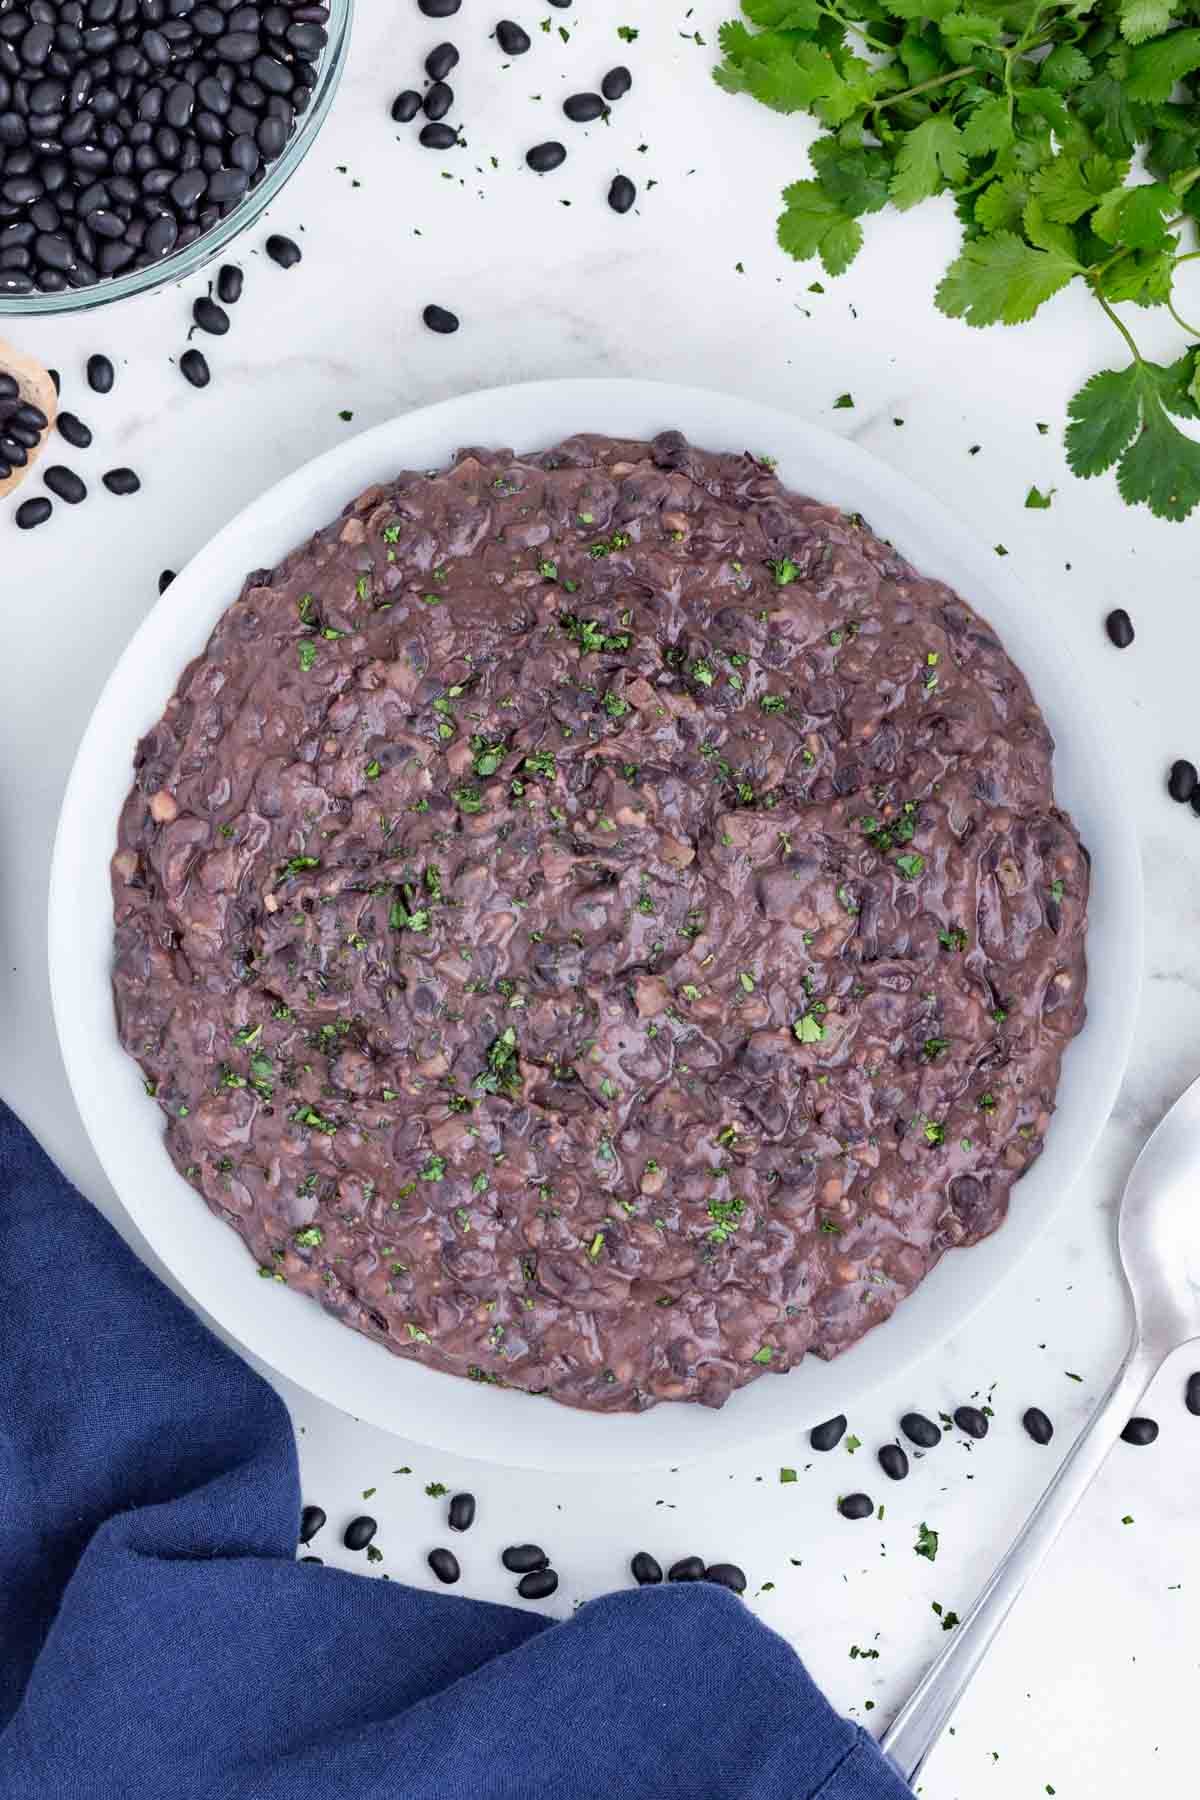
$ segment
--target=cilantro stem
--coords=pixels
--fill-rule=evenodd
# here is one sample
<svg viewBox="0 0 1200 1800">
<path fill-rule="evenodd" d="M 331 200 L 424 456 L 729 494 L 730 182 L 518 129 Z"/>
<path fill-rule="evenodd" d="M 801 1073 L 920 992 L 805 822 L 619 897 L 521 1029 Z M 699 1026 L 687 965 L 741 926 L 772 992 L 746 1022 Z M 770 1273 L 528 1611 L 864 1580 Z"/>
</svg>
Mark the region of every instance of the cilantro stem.
<svg viewBox="0 0 1200 1800">
<path fill-rule="evenodd" d="M 1129 331 L 1100 291 L 1093 279 L 1089 284 L 1099 305 L 1125 340 L 1137 366 L 1141 365 L 1142 359 L 1137 346 Z"/>
<path fill-rule="evenodd" d="M 965 65 L 947 73 L 927 80 L 900 92 L 874 102 L 867 109 L 868 115 L 890 107 L 908 99 L 936 89 L 977 72 L 977 65 Z"/>
<path fill-rule="evenodd" d="M 1185 333 L 1196 340 L 1200 340 L 1200 330 L 1188 323 L 1177 310 L 1172 300 L 1168 297 L 1165 303 L 1168 310 L 1172 317 Z"/>
<path fill-rule="evenodd" d="M 843 15 L 835 5 L 818 4 L 818 12 L 835 20 L 846 29 L 852 32 L 870 47 L 884 54 L 895 54 L 896 45 L 874 37 L 861 24 Z"/>
</svg>

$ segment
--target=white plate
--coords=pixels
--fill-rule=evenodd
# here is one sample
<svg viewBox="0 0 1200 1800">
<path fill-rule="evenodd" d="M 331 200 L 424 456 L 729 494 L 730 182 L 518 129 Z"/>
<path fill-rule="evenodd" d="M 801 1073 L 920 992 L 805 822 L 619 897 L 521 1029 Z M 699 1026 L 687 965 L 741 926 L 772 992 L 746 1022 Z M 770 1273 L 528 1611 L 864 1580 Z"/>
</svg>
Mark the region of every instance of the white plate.
<svg viewBox="0 0 1200 1800">
<path fill-rule="evenodd" d="M 1116 1095 L 1135 1018 L 1141 942 L 1141 883 L 1136 838 L 1121 796 L 1123 787 L 1085 689 L 1052 623 L 1054 614 L 1006 579 L 997 558 L 960 529 L 939 504 L 857 447 L 775 410 L 716 393 L 639 381 L 561 380 L 469 394 L 385 423 L 315 460 L 254 502 L 192 560 L 138 630 L 105 688 L 81 743 L 61 812 L 50 890 L 49 949 L 53 1003 L 65 1062 L 86 1128 L 115 1189 L 143 1233 L 186 1290 L 242 1344 L 285 1375 L 352 1414 L 426 1444 L 501 1463 L 555 1469 L 620 1468 L 679 1463 L 808 1425 L 838 1411 L 949 1336 L 1016 1264 L 1085 1164 Z M 767 1376 L 734 1395 L 720 1412 L 672 1402 L 641 1416 L 599 1416 L 439 1374 L 393 1356 L 278 1284 L 262 1284 L 239 1237 L 211 1214 L 174 1168 L 162 1143 L 160 1112 L 144 1095 L 140 1073 L 117 1041 L 110 988 L 111 910 L 108 869 L 136 739 L 158 719 L 186 662 L 199 651 L 250 569 L 274 563 L 367 486 L 405 469 L 439 466 L 464 444 L 539 450 L 581 429 L 644 438 L 674 426 L 703 448 L 771 452 L 788 487 L 861 513 L 925 573 L 943 578 L 993 623 L 1018 665 L 1028 671 L 1057 741 L 1056 785 L 1093 856 L 1088 1023 L 1067 1056 L 1057 1112 L 1042 1158 L 1014 1190 L 1010 1220 L 983 1245 L 951 1253 L 894 1316 L 830 1365 L 811 1359 L 786 1377 Z"/>
</svg>

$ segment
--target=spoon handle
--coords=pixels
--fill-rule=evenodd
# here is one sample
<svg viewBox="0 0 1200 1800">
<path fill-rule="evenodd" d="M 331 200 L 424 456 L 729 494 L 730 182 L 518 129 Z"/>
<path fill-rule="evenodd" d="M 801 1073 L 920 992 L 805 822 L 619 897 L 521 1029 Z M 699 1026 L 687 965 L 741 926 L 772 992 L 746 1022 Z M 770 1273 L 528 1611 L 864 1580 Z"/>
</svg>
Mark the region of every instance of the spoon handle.
<svg viewBox="0 0 1200 1800">
<path fill-rule="evenodd" d="M 1162 1357 L 1149 1351 L 1136 1336 L 1113 1382 L 1019 1533 L 950 1641 L 893 1720 L 880 1744 L 911 1786 L 1003 1622 L 1031 1575 L 1037 1570 L 1100 1467 L 1156 1371 Z"/>
</svg>

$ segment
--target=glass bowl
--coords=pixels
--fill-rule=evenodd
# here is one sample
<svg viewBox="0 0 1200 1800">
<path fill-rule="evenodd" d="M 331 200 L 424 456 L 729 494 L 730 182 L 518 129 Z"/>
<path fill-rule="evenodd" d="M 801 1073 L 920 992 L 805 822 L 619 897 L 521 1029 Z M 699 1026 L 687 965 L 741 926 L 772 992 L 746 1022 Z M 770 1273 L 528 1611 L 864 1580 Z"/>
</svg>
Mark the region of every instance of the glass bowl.
<svg viewBox="0 0 1200 1800">
<path fill-rule="evenodd" d="M 297 169 L 313 143 L 328 112 L 340 81 L 349 47 L 354 0 L 324 0 L 329 7 L 328 38 L 311 101 L 293 136 L 262 181 L 247 194 L 234 211 L 185 249 L 147 267 L 101 280 L 91 287 L 60 292 L 0 296 L 0 317 L 84 312 L 179 281 L 203 266 L 264 213 Z"/>
</svg>

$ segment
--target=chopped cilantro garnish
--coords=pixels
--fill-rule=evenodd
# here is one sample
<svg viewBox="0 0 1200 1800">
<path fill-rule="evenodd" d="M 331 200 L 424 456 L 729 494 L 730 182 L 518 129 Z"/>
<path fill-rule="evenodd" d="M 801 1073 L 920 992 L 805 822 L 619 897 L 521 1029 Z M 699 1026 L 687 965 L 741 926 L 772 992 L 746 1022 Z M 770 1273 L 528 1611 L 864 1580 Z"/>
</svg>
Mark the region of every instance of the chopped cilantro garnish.
<svg viewBox="0 0 1200 1800">
<path fill-rule="evenodd" d="M 517 1038 L 515 1028 L 510 1026 L 494 1040 L 487 1053 L 486 1068 L 475 1080 L 475 1086 L 487 1093 L 512 1095 L 519 1092 L 521 1084 Z"/>
<path fill-rule="evenodd" d="M 435 1182 L 442 1180 L 446 1172 L 446 1163 L 444 1157 L 437 1153 L 433 1153 L 419 1172 L 420 1178 L 426 1181 Z"/>
<path fill-rule="evenodd" d="M 788 558 L 776 560 L 768 560 L 766 566 L 771 572 L 777 586 L 783 586 L 790 585 L 798 579 L 800 571 L 797 565 Z"/>
<path fill-rule="evenodd" d="M 310 671 L 315 663 L 317 655 L 317 645 L 312 639 L 306 638 L 301 640 L 298 646 L 299 667 L 304 672 Z"/>
<path fill-rule="evenodd" d="M 921 1522 L 914 1549 L 916 1554 L 932 1561 L 936 1560 L 939 1544 L 939 1536 L 938 1532 L 929 1528 L 926 1523 Z"/>
<path fill-rule="evenodd" d="M 925 858 L 920 852 L 909 852 L 896 857 L 896 867 L 905 880 L 914 880 L 921 875 L 925 867 Z"/>
<path fill-rule="evenodd" d="M 322 1228 L 314 1225 L 301 1229 L 294 1234 L 293 1241 L 299 1248 L 315 1248 L 322 1244 L 324 1236 Z"/>
</svg>

